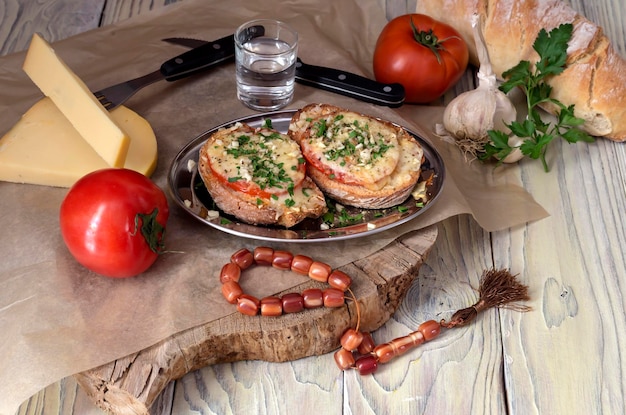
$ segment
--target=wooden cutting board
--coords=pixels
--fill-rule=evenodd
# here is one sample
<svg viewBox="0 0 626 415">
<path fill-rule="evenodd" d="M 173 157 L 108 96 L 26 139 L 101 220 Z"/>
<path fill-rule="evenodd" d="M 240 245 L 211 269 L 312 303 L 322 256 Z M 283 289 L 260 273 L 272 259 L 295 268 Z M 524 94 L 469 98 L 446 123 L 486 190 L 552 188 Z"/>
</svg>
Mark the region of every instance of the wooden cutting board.
<svg viewBox="0 0 626 415">
<path fill-rule="evenodd" d="M 339 340 L 344 331 L 358 323 L 355 301 L 347 301 L 346 306 L 338 308 L 323 308 L 285 315 L 276 318 L 243 316 L 233 307 L 233 314 L 176 334 L 151 347 L 94 369 L 74 375 L 77 381 L 98 407 L 116 414 L 148 414 L 148 409 L 169 382 L 197 369 L 213 364 L 247 360 L 259 360 L 281 362 L 332 352 L 339 347 Z M 352 289 L 359 303 L 361 331 L 374 331 L 385 323 L 397 309 L 435 242 L 438 233 L 435 225 L 425 229 L 409 232 L 368 257 L 356 261 L 339 268 L 353 278 Z M 318 283 L 310 281 L 288 290 L 299 292 Z"/>
</svg>

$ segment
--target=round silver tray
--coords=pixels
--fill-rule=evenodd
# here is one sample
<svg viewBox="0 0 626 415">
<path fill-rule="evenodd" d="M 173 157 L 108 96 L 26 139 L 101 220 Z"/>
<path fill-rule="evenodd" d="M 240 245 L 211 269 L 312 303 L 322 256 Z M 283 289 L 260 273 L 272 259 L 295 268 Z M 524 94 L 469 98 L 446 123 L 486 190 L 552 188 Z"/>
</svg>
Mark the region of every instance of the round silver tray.
<svg viewBox="0 0 626 415">
<path fill-rule="evenodd" d="M 182 148 L 171 164 L 167 180 L 170 193 L 175 202 L 184 210 L 203 223 L 221 231 L 242 237 L 270 241 L 295 242 L 315 242 L 334 241 L 371 235 L 400 225 L 421 215 L 434 204 L 441 192 L 445 171 L 442 159 L 433 147 L 418 135 L 409 130 L 424 149 L 425 161 L 422 166 L 422 177 L 431 177 L 426 190 L 427 202 L 417 201 L 411 196 L 402 204 L 386 209 L 374 210 L 346 207 L 339 212 L 316 219 L 307 219 L 291 228 L 250 225 L 222 212 L 216 207 L 197 172 L 197 164 L 199 150 L 209 136 L 217 130 L 230 126 L 237 122 L 246 123 L 253 127 L 259 127 L 270 120 L 273 128 L 285 134 L 295 110 L 286 110 L 255 115 L 233 120 L 205 131 Z M 327 199 L 331 213 L 335 207 L 334 201 Z M 329 222 L 334 219 L 331 225 L 327 228 L 324 218 Z"/>
</svg>

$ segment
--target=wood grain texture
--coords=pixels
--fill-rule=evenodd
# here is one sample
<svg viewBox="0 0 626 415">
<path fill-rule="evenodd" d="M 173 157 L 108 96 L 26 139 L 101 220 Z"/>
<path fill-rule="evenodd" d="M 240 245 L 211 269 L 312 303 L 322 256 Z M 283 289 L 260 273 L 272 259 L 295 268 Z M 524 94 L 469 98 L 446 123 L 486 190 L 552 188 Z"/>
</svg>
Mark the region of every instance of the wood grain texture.
<svg viewBox="0 0 626 415">
<path fill-rule="evenodd" d="M 558 414 L 575 413 L 612 414 L 625 413 L 626 369 L 623 352 L 626 348 L 626 285 L 626 265 L 623 249 L 626 239 L 626 224 L 623 218 L 626 207 L 626 146 L 600 140 L 592 144 L 569 145 L 559 142 L 550 148 L 551 173 L 543 173 L 540 167 L 525 162 L 519 174 L 525 187 L 551 214 L 551 218 L 506 232 L 497 232 L 492 235 L 494 254 L 498 266 L 509 267 L 529 285 L 535 311 L 524 315 L 502 312 L 502 328 L 505 380 L 511 414 Z M 626 7 L 622 1 L 604 1 L 592 2 L 572 0 L 570 5 L 604 28 L 617 50 L 625 57 Z"/>
<path fill-rule="evenodd" d="M 140 15 L 150 11 L 157 10 L 165 6 L 178 2 L 183 0 L 111 0 L 107 0 L 106 7 L 103 12 L 100 24 L 102 26 L 122 21 L 132 17 Z"/>
<path fill-rule="evenodd" d="M 98 27 L 106 0 L 97 0 L 86 2 L 82 0 L 49 1 L 41 0 L 25 1 L 17 0 L 4 0 L 0 5 L 0 55 L 26 50 L 34 32 L 42 34 L 44 38 L 52 42 Z"/>
<path fill-rule="evenodd" d="M 567 145 L 559 143 L 550 148 L 551 172 L 546 174 L 536 163 L 522 163 L 518 175 L 527 190 L 551 213 L 550 219 L 491 234 L 485 233 L 468 215 L 450 219 L 438 225 L 439 236 L 433 250 L 394 316 L 374 333 L 375 341 L 384 341 L 405 334 L 427 318 L 444 318 L 474 300 L 481 270 L 492 266 L 509 268 L 529 285 L 534 311 L 524 314 L 503 310 L 490 310 L 469 327 L 445 332 L 440 338 L 382 367 L 375 375 L 365 378 L 338 371 L 330 354 L 281 363 L 252 361 L 218 364 L 199 369 L 168 385 L 150 408 L 153 415 L 281 413 L 316 414 L 379 414 L 394 413 L 429 414 L 625 414 L 626 382 L 626 265 L 623 252 L 626 241 L 626 225 L 623 218 L 626 207 L 626 146 L 602 140 L 592 144 Z M 34 30 L 50 34 L 56 40 L 80 32 L 76 27 L 59 26 L 52 13 L 80 9 L 68 5 L 89 3 L 77 0 L 40 2 L 8 0 L 0 4 L 0 54 L 25 49 Z M 70 377 L 43 390 L 21 406 L 19 414 L 103 414 Z M 623 0 L 565 0 L 602 27 L 620 54 L 626 58 L 626 6 Z M 101 20 L 110 24 L 163 4 L 132 0 L 107 1 Z M 404 6 L 411 12 L 411 0 L 386 0 L 388 17 L 400 15 Z M 441 102 L 447 102 L 457 92 L 472 88 L 473 79 L 471 73 Z"/>
</svg>

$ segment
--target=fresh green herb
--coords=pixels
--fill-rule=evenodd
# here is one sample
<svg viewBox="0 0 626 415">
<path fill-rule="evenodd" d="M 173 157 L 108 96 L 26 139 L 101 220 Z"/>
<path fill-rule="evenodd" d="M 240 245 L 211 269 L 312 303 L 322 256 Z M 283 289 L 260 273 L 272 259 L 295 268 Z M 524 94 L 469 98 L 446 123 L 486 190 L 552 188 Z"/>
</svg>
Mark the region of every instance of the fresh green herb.
<svg viewBox="0 0 626 415">
<path fill-rule="evenodd" d="M 330 211 L 331 210 L 328 211 L 322 215 L 322 220 L 329 225 L 332 225 L 334 222 L 334 211 Z"/>
<path fill-rule="evenodd" d="M 408 207 L 401 205 L 397 206 L 397 208 L 398 212 L 403 213 L 407 212 L 409 210 Z"/>
<path fill-rule="evenodd" d="M 332 227 L 337 226 L 341 227 L 356 223 L 362 221 L 364 216 L 363 213 L 352 214 L 344 207 L 340 205 L 334 203 L 327 200 L 327 204 L 328 210 L 322 217 L 323 222 Z"/>
<path fill-rule="evenodd" d="M 383 157 L 388 150 L 393 147 L 385 142 L 385 138 L 381 133 L 373 134 L 370 130 L 370 126 L 366 123 L 362 124 L 357 120 L 350 121 L 339 115 L 335 117 L 330 125 L 323 124 L 326 129 L 323 135 L 317 134 L 327 149 L 324 153 L 325 158 L 330 161 L 336 161 L 342 166 L 349 163 L 360 164 L 372 164 L 378 159 Z M 325 134 L 330 128 L 331 134 Z"/>
<path fill-rule="evenodd" d="M 316 131 L 315 137 L 322 137 L 326 134 L 327 128 L 327 124 L 326 119 L 321 119 L 314 124 L 314 127 Z"/>
<path fill-rule="evenodd" d="M 549 143 L 554 139 L 560 136 L 569 143 L 575 143 L 580 141 L 593 142 L 593 137 L 578 128 L 583 124 L 584 120 L 574 115 L 574 105 L 567 106 L 550 96 L 553 88 L 546 81 L 564 71 L 567 58 L 567 47 L 573 31 L 573 24 L 563 24 L 548 33 L 544 28 L 540 31 L 533 45 L 534 50 L 539 54 L 540 59 L 533 67 L 529 61 L 521 61 L 514 67 L 504 72 L 503 77 L 507 80 L 499 87 L 505 94 L 517 87 L 521 88 L 526 96 L 528 115 L 524 121 L 520 122 L 515 121 L 508 126 L 513 134 L 523 139 L 520 149 L 523 154 L 533 159 L 541 159 L 545 171 L 549 170 L 546 159 L 546 153 Z M 514 150 L 508 143 L 508 135 L 503 132 L 495 130 L 488 131 L 489 140 L 484 146 L 483 151 L 478 157 L 484 161 L 494 156 L 501 161 Z M 538 107 L 542 104 L 549 104 L 558 108 L 556 115 L 556 123 L 548 123 L 542 120 Z"/>
<path fill-rule="evenodd" d="M 361 213 L 353 215 L 352 215 L 345 209 L 343 209 L 339 212 L 338 219 L 340 226 L 344 226 L 361 221 L 363 218 L 363 214 Z"/>
<path fill-rule="evenodd" d="M 263 204 L 263 200 L 261 198 L 257 198 L 256 200 L 256 204 L 259 206 Z"/>
<path fill-rule="evenodd" d="M 295 201 L 292 199 L 286 199 L 285 201 L 285 205 L 288 207 L 293 207 L 295 205 Z"/>
<path fill-rule="evenodd" d="M 237 137 L 233 144 L 226 149 L 226 153 L 236 158 L 247 158 L 249 162 L 249 168 L 246 172 L 251 175 L 252 179 L 261 189 L 272 188 L 281 188 L 285 185 L 293 184 L 293 181 L 284 167 L 284 163 L 277 163 L 274 159 L 274 153 L 266 144 L 257 140 L 253 141 L 251 137 L 245 134 Z M 283 140 L 282 136 L 276 132 L 262 136 L 269 140 Z M 242 174 L 239 167 L 237 167 L 239 175 L 227 178 L 229 182 L 235 182 L 243 179 L 244 174 Z"/>
<path fill-rule="evenodd" d="M 308 188 L 302 188 L 302 192 L 305 197 L 309 197 L 310 195 L 309 191 L 311 190 Z"/>
<path fill-rule="evenodd" d="M 264 120 L 263 127 L 266 128 L 271 129 L 273 128 L 272 124 L 272 120 L 268 118 Z"/>
<path fill-rule="evenodd" d="M 232 223 L 231 221 L 225 218 L 220 218 L 220 224 L 223 225 L 227 225 Z"/>
</svg>

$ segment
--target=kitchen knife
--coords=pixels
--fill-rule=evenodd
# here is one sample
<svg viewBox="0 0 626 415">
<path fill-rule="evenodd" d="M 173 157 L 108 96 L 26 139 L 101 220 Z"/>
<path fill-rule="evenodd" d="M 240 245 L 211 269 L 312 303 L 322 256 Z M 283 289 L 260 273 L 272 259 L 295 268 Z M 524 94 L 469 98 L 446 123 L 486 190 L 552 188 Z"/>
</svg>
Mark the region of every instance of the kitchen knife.
<svg viewBox="0 0 626 415">
<path fill-rule="evenodd" d="M 305 64 L 299 57 L 296 64 L 296 73 L 295 80 L 301 84 L 315 87 L 370 103 L 392 107 L 398 107 L 403 104 L 405 96 L 404 88 L 400 83 L 384 84 L 356 74 L 331 68 Z M 180 37 L 170 37 L 162 40 L 170 43 L 193 48 L 201 47 L 206 44 L 204 40 Z"/>
<path fill-rule="evenodd" d="M 170 59 L 163 63 L 159 69 L 149 74 L 105 88 L 93 93 L 106 109 L 110 111 L 123 103 L 142 88 L 160 80 L 175 81 L 213 67 L 223 62 L 232 60 L 234 56 L 234 39 L 233 34 L 214 41 L 207 42 L 189 51 Z"/>
</svg>

